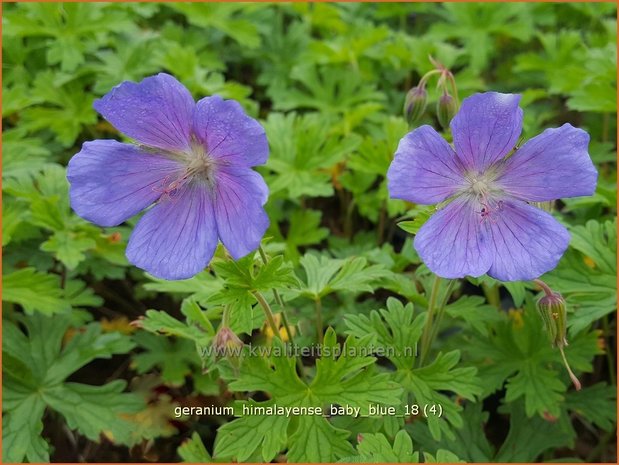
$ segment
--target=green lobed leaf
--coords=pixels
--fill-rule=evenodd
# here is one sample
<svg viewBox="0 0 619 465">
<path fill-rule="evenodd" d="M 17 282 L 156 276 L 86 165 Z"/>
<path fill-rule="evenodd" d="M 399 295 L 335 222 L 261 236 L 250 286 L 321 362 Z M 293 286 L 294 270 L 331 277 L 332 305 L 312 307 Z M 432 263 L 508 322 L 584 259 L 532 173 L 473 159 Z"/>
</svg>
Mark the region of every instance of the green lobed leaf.
<svg viewBox="0 0 619 465">
<path fill-rule="evenodd" d="M 3 293 L 2 297 L 3 301 L 19 304 L 28 312 L 33 312 L 38 311 L 46 314 L 63 313 L 70 310 L 70 304 L 63 297 L 63 292 L 60 286 L 60 277 L 36 271 L 34 268 L 25 268 L 8 274 L 3 275 Z"/>
<path fill-rule="evenodd" d="M 390 276 L 390 272 L 382 265 L 368 265 L 366 257 L 350 257 L 344 260 L 331 258 L 324 256 L 319 257 L 308 252 L 301 258 L 300 263 L 306 274 L 306 280 L 299 290 L 300 294 L 311 299 L 319 299 L 335 291 L 356 292 L 372 292 L 379 279 Z"/>
<path fill-rule="evenodd" d="M 291 462 L 332 463 L 351 454 L 353 449 L 351 444 L 347 440 L 349 432 L 334 427 L 324 418 L 319 416 L 312 415 L 308 416 L 299 417 L 297 429 L 290 438 L 290 447 L 287 454 L 287 458 Z"/>
<path fill-rule="evenodd" d="M 413 452 L 413 443 L 410 437 L 405 431 L 401 430 L 396 434 L 392 445 L 383 434 L 368 434 L 370 433 L 361 434 L 358 440 L 357 450 L 360 455 L 354 459 L 368 463 L 419 463 L 419 452 Z"/>
<path fill-rule="evenodd" d="M 260 456 L 264 462 L 270 462 L 286 446 L 286 432 L 291 418 L 283 416 L 255 415 L 247 415 L 226 424 L 219 428 L 214 452 L 214 456 L 218 459 L 233 459 L 240 462 L 244 462 L 258 450 L 260 451 Z M 254 406 L 267 404 L 250 401 L 248 404 Z"/>
<path fill-rule="evenodd" d="M 591 422 L 606 431 L 611 431 L 616 423 L 617 390 L 614 386 L 603 383 L 599 383 L 592 386 L 586 387 L 579 391 L 571 391 L 567 396 L 565 406 L 567 409 L 576 413 L 585 421 Z"/>
<path fill-rule="evenodd" d="M 118 333 L 102 333 L 97 322 L 86 326 L 83 332 L 76 332 L 64 346 L 63 341 L 72 325 L 70 318 L 56 315 L 52 318 L 38 314 L 24 316 L 21 321 L 26 329 L 25 333 L 13 322 L 5 320 L 3 324 L 3 402 L 4 415 L 3 442 L 16 446 L 3 449 L 3 459 L 13 462 L 20 462 L 25 458 L 31 461 L 49 460 L 49 447 L 41 435 L 43 427 L 41 419 L 48 407 L 61 414 L 69 428 L 77 430 L 96 442 L 102 433 L 107 433 L 113 442 L 127 444 L 131 441 L 132 425 L 120 415 L 135 412 L 144 407 L 142 397 L 124 392 L 126 382 L 119 380 L 100 386 L 64 382 L 70 374 L 96 358 L 108 358 L 112 355 L 129 351 L 133 346 L 127 338 Z"/>
<path fill-rule="evenodd" d="M 378 312 L 373 310 L 369 316 L 350 314 L 345 315 L 345 323 L 347 327 L 347 333 L 360 338 L 371 335 L 371 344 L 386 350 L 387 356 L 398 369 L 406 369 L 414 364 L 417 353 L 417 344 L 420 338 L 427 317 L 425 313 L 414 316 L 413 305 L 410 303 L 405 306 L 398 300 L 390 297 L 387 301 L 387 309 L 382 309 Z"/>
<path fill-rule="evenodd" d="M 194 432 L 190 439 L 185 440 L 177 449 L 178 454 L 184 462 L 191 463 L 204 463 L 211 462 L 212 458 L 206 449 L 198 433 Z"/>
<path fill-rule="evenodd" d="M 143 331 L 135 334 L 133 337 L 135 341 L 144 351 L 132 357 L 132 366 L 136 369 L 138 373 L 145 373 L 157 366 L 161 369 L 161 376 L 162 380 L 174 386 L 180 386 L 184 384 L 185 377 L 191 374 L 193 365 L 199 365 L 199 359 L 195 344 L 191 341 L 181 338 L 174 340 L 170 338 L 163 338 L 147 332 Z"/>
</svg>

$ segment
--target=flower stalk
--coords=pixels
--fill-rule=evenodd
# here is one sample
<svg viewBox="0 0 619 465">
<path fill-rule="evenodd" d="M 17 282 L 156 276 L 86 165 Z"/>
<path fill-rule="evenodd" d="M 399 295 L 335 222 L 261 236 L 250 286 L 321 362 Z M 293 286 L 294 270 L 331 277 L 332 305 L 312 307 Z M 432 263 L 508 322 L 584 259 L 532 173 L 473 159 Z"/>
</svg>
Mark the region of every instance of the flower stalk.
<svg viewBox="0 0 619 465">
<path fill-rule="evenodd" d="M 433 330 L 430 339 L 430 343 L 428 351 L 432 343 L 437 336 L 445 311 L 447 302 L 451 294 L 453 287 L 457 280 L 450 280 L 447 285 L 444 296 L 440 304 L 437 309 L 435 322 L 433 326 Z"/>
<path fill-rule="evenodd" d="M 428 314 L 421 339 L 421 352 L 419 365 L 422 366 L 425 360 L 431 344 L 432 340 L 431 336 L 433 331 L 432 325 L 436 309 L 435 307 L 442 278 L 436 275 L 432 286 L 428 303 Z"/>
<path fill-rule="evenodd" d="M 566 358 L 564 351 L 563 346 L 560 346 L 559 349 L 561 356 L 569 376 L 574 386 L 577 391 L 581 390 L 582 387 L 580 382 L 573 372 L 572 371 Z"/>
<path fill-rule="evenodd" d="M 278 337 L 282 340 L 277 324 L 276 324 L 274 315 L 270 306 L 262 294 L 258 291 L 253 291 L 253 295 L 257 300 L 264 312 L 268 324 L 272 331 L 274 336 Z"/>
<path fill-rule="evenodd" d="M 323 328 L 322 309 L 322 305 L 321 300 L 318 296 L 315 300 L 315 305 L 316 325 L 317 337 L 320 344 L 324 343 L 323 342 Z"/>
<path fill-rule="evenodd" d="M 404 115 L 411 127 L 422 117 L 426 109 L 428 97 L 426 86 L 431 77 L 438 75 L 437 88 L 441 90 L 441 95 L 437 101 L 436 110 L 436 114 L 440 124 L 445 129 L 449 128 L 449 123 L 456 113 L 459 106 L 459 99 L 455 79 L 452 72 L 441 63 L 430 56 L 429 58 L 434 68 L 423 75 L 416 86 L 412 87 L 407 93 L 404 105 Z"/>
<path fill-rule="evenodd" d="M 481 286 L 485 296 L 489 304 L 493 306 L 499 310 L 501 309 L 501 303 L 500 298 L 499 287 L 497 284 L 493 285 L 487 285 L 486 283 L 482 283 Z"/>
<path fill-rule="evenodd" d="M 536 303 L 541 316 L 550 341 L 554 347 L 558 347 L 565 367 L 576 390 L 581 390 L 581 383 L 572 371 L 564 352 L 564 347 L 568 345 L 566 336 L 567 332 L 567 315 L 565 299 L 558 292 L 554 292 L 546 283 L 539 279 L 535 279 L 534 281 L 543 291 L 545 295 Z"/>
<path fill-rule="evenodd" d="M 277 289 L 273 288 L 272 291 L 276 302 L 280 307 L 280 313 L 284 329 L 287 337 L 290 344 L 294 345 L 293 333 L 284 307 L 284 303 Z M 295 357 L 296 361 L 297 369 L 302 379 L 305 379 L 305 369 L 300 357 Z M 262 260 L 265 265 L 268 263 L 268 257 L 261 244 L 260 243 L 258 250 Z M 281 336 L 278 329 L 277 334 L 281 338 Z M 271 329 L 273 330 L 273 326 L 271 325 Z M 274 324 L 274 317 L 273 322 Z"/>
<path fill-rule="evenodd" d="M 284 328 L 286 332 L 287 337 L 291 344 L 294 344 L 293 334 L 290 327 L 284 306 L 284 302 L 276 288 L 273 288 L 272 290 L 276 303 L 280 306 L 281 316 Z M 268 258 L 261 243 L 258 250 L 262 260 L 265 265 L 268 263 Z"/>
</svg>

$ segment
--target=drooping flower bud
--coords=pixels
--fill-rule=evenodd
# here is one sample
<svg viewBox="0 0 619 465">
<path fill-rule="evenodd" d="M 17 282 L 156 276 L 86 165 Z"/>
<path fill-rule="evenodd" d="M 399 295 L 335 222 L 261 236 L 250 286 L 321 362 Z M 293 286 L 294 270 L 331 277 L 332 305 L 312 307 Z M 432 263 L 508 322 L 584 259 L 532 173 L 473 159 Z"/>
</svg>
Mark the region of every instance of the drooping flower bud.
<svg viewBox="0 0 619 465">
<path fill-rule="evenodd" d="M 556 347 L 563 347 L 567 345 L 566 334 L 567 329 L 566 322 L 567 318 L 566 305 L 564 298 L 558 292 L 554 292 L 546 295 L 539 300 L 537 305 L 550 341 Z"/>
<path fill-rule="evenodd" d="M 570 367 L 564 352 L 564 347 L 568 345 L 566 336 L 567 330 L 567 315 L 565 299 L 558 292 L 554 292 L 545 284 L 538 280 L 535 281 L 544 288 L 545 295 L 538 301 L 537 306 L 541 316 L 550 341 L 553 345 L 559 349 L 564 364 L 572 382 L 577 390 L 581 390 L 581 383 L 572 371 Z"/>
<path fill-rule="evenodd" d="M 217 356 L 230 357 L 238 357 L 244 344 L 236 334 L 227 326 L 223 326 L 218 331 L 213 341 L 213 347 Z"/>
<path fill-rule="evenodd" d="M 427 103 L 427 94 L 425 86 L 416 86 L 409 90 L 406 96 L 404 107 L 404 115 L 410 125 L 411 125 L 420 119 L 423 115 L 425 111 Z"/>
<path fill-rule="evenodd" d="M 444 129 L 447 129 L 451 120 L 455 115 L 457 111 L 457 104 L 455 99 L 448 93 L 444 93 L 439 99 L 437 103 L 437 117 L 440 124 Z"/>
</svg>

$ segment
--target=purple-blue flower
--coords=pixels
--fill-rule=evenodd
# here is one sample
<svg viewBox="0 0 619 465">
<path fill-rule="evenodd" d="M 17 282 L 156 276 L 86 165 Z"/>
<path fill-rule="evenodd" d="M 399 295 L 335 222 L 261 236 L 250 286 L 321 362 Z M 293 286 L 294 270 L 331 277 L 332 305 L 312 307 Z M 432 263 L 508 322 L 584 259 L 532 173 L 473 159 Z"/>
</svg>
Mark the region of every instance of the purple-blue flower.
<svg viewBox="0 0 619 465">
<path fill-rule="evenodd" d="M 98 140 L 84 143 L 82 150 L 70 160 L 68 167 L 71 205 L 78 215 L 98 225 L 106 227 L 118 225 L 152 205 L 137 224 L 129 241 L 126 253 L 130 262 L 157 277 L 168 279 L 187 279 L 198 273 L 208 265 L 220 239 L 233 258 L 238 259 L 257 249 L 270 221 L 263 208 L 268 196 L 268 189 L 263 179 L 252 167 L 266 163 L 269 151 L 265 130 L 258 122 L 247 115 L 236 101 L 222 99 L 218 96 L 207 97 L 195 102 L 187 89 L 173 77 L 163 73 L 145 79 L 139 83 L 123 82 L 94 103 L 94 108 L 117 129 L 136 141 L 137 145 L 121 143 L 114 140 Z"/>
<path fill-rule="evenodd" d="M 461 109 L 450 123 L 455 150 L 430 126 L 422 126 L 408 133 L 401 141 L 387 175 L 390 197 L 421 204 L 448 203 L 434 214 L 420 229 L 414 240 L 415 249 L 431 271 L 444 278 L 457 278 L 487 274 L 501 281 L 531 280 L 555 268 L 568 245 L 570 237 L 568 231 L 549 214 L 535 207 L 529 203 L 593 194 L 596 186 L 597 172 L 588 154 L 589 137 L 586 132 L 567 124 L 555 129 L 548 129 L 513 151 L 522 129 L 523 112 L 519 107 L 520 95 L 490 92 L 474 95 L 464 100 Z"/>
</svg>

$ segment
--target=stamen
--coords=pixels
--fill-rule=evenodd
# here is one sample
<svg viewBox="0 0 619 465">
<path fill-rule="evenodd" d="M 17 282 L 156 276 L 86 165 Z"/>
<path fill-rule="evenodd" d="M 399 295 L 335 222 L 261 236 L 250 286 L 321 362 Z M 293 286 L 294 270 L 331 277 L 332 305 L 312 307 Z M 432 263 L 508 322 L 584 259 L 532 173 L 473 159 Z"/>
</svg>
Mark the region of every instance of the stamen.
<svg viewBox="0 0 619 465">
<path fill-rule="evenodd" d="M 170 176 L 166 176 L 162 182 L 164 186 L 161 197 L 160 197 L 159 201 L 165 201 L 172 200 L 178 197 L 178 191 L 192 179 L 191 172 L 187 171 L 184 174 L 170 183 L 168 183 Z"/>
<path fill-rule="evenodd" d="M 480 214 L 482 224 L 483 222 L 489 221 L 495 224 L 497 220 L 496 216 L 496 212 L 502 211 L 504 205 L 504 201 L 500 200 L 496 202 L 492 201 L 485 196 L 480 196 L 479 201 L 482 207 L 480 211 L 476 212 Z"/>
<path fill-rule="evenodd" d="M 207 155 L 204 146 L 197 141 L 194 136 L 190 150 L 178 154 L 180 158 L 178 159 L 184 166 L 184 171 L 175 175 L 169 175 L 164 177 L 159 184 L 153 187 L 152 190 L 161 194 L 159 201 L 166 201 L 173 200 L 178 197 L 181 188 L 190 182 L 201 182 L 212 188 L 215 183 L 215 174 L 218 164 L 217 160 Z"/>
<path fill-rule="evenodd" d="M 158 184 L 152 187 L 152 191 L 155 192 L 163 194 L 165 192 L 166 188 L 166 187 L 169 183 L 170 179 L 170 175 L 166 175 Z"/>
</svg>

